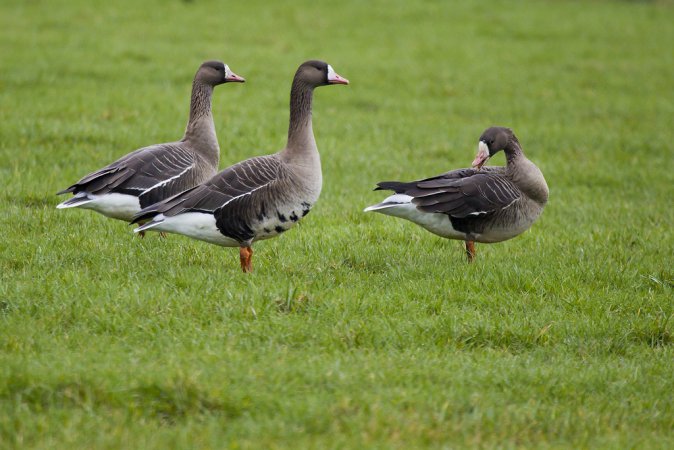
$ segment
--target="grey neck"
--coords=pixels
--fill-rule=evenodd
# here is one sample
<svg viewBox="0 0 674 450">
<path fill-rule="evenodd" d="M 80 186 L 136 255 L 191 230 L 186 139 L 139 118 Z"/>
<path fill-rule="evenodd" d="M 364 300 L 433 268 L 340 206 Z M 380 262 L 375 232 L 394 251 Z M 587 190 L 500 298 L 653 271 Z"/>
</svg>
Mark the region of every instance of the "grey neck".
<svg viewBox="0 0 674 450">
<path fill-rule="evenodd" d="M 193 145 L 193 149 L 203 155 L 209 162 L 214 163 L 217 167 L 219 156 L 219 149 L 211 109 L 211 102 L 213 90 L 213 86 L 199 82 L 196 79 L 193 83 L 190 108 L 190 114 L 183 140 Z"/>
<path fill-rule="evenodd" d="M 518 140 L 515 136 L 512 136 L 504 149 L 504 152 L 506 156 L 506 160 L 508 165 L 515 163 L 519 158 L 524 156 L 521 146 Z"/>
<path fill-rule="evenodd" d="M 306 160 L 312 160 L 317 151 L 312 125 L 312 103 L 314 86 L 305 83 L 296 79 L 292 83 L 290 98 L 290 114 L 287 145 L 284 151 L 286 157 L 291 159 Z"/>
<path fill-rule="evenodd" d="M 526 193 L 528 197 L 542 205 L 546 204 L 548 197 L 548 188 L 544 178 L 541 172 L 536 165 L 531 162 L 524 154 L 518 140 L 514 136 L 503 151 L 505 151 L 507 163 L 506 168 L 506 175 L 517 185 L 519 189 Z"/>
<path fill-rule="evenodd" d="M 190 125 L 196 123 L 197 120 L 205 116 L 211 116 L 211 102 L 213 91 L 213 86 L 201 83 L 196 80 L 193 80 L 190 109 L 190 114 L 188 128 L 189 129 Z"/>
</svg>

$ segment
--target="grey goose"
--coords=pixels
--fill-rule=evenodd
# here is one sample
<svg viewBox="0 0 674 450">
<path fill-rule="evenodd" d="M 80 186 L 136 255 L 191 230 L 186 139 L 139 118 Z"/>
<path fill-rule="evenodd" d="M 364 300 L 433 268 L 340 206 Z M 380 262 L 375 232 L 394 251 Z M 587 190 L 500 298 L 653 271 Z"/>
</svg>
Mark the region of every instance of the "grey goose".
<svg viewBox="0 0 674 450">
<path fill-rule="evenodd" d="M 322 185 L 322 178 L 320 158 L 312 128 L 312 102 L 314 87 L 334 84 L 349 84 L 347 80 L 336 73 L 330 65 L 321 61 L 307 61 L 299 66 L 293 80 L 290 93 L 290 114 L 287 144 L 282 150 L 274 154 L 250 158 L 225 169 L 206 182 L 189 190 L 145 208 L 133 217 L 133 223 L 147 222 L 134 231 L 153 230 L 179 234 L 225 247 L 239 247 L 240 264 L 244 272 L 252 272 L 252 242 L 274 237 L 286 231 L 308 213 L 319 197 Z"/>
<path fill-rule="evenodd" d="M 128 221 L 144 207 L 190 188 L 208 179 L 217 172 L 219 160 L 219 149 L 211 109 L 211 100 L 214 87 L 227 82 L 245 82 L 243 78 L 232 72 L 227 65 L 219 61 L 207 61 L 200 66 L 193 80 L 189 118 L 184 135 L 180 141 L 153 145 L 136 150 L 99 170 L 87 175 L 66 189 L 59 191 L 57 195 L 72 193 L 72 197 L 56 206 L 60 209 L 76 207 L 93 210 L 111 218 Z"/>
<path fill-rule="evenodd" d="M 468 260 L 472 261 L 475 257 L 474 242 L 489 243 L 501 242 L 515 237 L 531 227 L 542 212 L 548 200 L 548 187 L 541 171 L 524 154 L 517 138 L 511 129 L 502 127 L 491 127 L 484 131 L 479 140 L 478 153 L 470 168 L 457 169 L 431 178 L 410 182 L 387 181 L 378 183 L 376 190 L 391 190 L 393 194 L 380 203 L 364 209 L 409 220 L 444 238 L 465 240 Z M 506 156 L 506 167 L 483 167 L 484 163 L 501 149 Z"/>
</svg>

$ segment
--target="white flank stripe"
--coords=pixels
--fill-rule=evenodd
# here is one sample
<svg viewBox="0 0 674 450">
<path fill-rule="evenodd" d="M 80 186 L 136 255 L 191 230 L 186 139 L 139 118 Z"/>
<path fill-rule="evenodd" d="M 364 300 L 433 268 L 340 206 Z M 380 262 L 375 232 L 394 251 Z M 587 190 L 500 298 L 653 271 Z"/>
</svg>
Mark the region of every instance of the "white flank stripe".
<svg viewBox="0 0 674 450">
<path fill-rule="evenodd" d="M 164 185 L 175 179 L 179 178 L 183 175 L 188 171 L 194 167 L 194 164 L 193 164 L 189 166 L 184 170 L 178 174 L 174 176 L 160 182 L 152 186 L 144 191 L 143 193 L 146 193 L 156 188 Z"/>
<path fill-rule="evenodd" d="M 507 205 L 502 208 L 502 210 L 506 209 L 513 205 L 514 204 L 519 200 L 519 197 L 515 199 Z"/>
<path fill-rule="evenodd" d="M 243 197 L 247 195 L 251 195 L 254 192 L 270 184 L 270 183 L 275 180 L 272 180 L 260 186 L 253 189 L 249 191 L 234 197 L 227 201 L 222 205 L 219 207 L 222 208 L 231 202 L 239 198 Z"/>
</svg>

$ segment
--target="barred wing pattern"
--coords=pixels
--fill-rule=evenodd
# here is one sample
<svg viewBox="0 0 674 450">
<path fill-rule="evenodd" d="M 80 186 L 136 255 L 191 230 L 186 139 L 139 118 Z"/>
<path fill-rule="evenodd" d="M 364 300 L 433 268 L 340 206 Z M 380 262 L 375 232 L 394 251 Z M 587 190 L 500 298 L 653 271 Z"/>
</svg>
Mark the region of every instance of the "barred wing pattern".
<svg viewBox="0 0 674 450">
<path fill-rule="evenodd" d="M 253 230 L 249 227 L 256 219 L 265 214 L 264 207 L 271 192 L 278 192 L 275 187 L 281 177 L 283 169 L 281 162 L 275 154 L 248 159 L 228 168 L 219 173 L 206 182 L 189 190 L 143 209 L 134 218 L 134 222 L 150 219 L 160 214 L 169 217 L 191 212 L 207 213 L 215 216 L 218 229 L 226 236 L 231 237 L 241 242 L 247 241 L 253 237 Z"/>
<path fill-rule="evenodd" d="M 487 167 L 479 171 L 474 169 L 459 169 L 431 178 L 407 183 L 393 182 L 380 182 L 377 189 L 392 190 L 398 193 L 412 196 L 412 203 L 421 211 L 431 213 L 441 213 L 460 219 L 493 213 L 508 207 L 521 197 L 521 192 L 509 179 L 504 176 L 504 169 L 499 167 Z"/>
<path fill-rule="evenodd" d="M 86 176 L 58 194 L 70 192 L 76 194 L 80 192 L 87 192 L 96 195 L 116 193 L 138 196 L 142 207 L 149 205 L 192 186 L 198 181 L 196 172 L 197 162 L 193 153 L 186 150 L 177 144 L 163 144 L 143 148 L 131 153 L 103 168 Z"/>
</svg>

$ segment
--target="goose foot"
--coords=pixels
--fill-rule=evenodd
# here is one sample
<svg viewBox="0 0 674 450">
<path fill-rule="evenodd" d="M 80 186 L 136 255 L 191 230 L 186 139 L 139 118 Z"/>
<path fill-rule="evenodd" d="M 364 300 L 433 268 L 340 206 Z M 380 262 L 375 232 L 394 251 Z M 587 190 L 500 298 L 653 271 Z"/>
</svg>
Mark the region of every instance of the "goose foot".
<svg viewBox="0 0 674 450">
<path fill-rule="evenodd" d="M 249 273 L 253 271 L 252 262 L 253 249 L 249 246 L 245 247 L 240 247 L 240 262 L 243 273 Z"/>
<path fill-rule="evenodd" d="M 159 232 L 160 238 L 164 239 L 168 237 L 168 235 L 167 233 L 162 231 L 163 232 Z M 140 238 L 144 239 L 146 233 L 145 231 L 141 231 L 137 233 Z"/>
<path fill-rule="evenodd" d="M 465 241 L 466 252 L 467 258 L 469 263 L 473 262 L 476 256 L 475 244 L 474 241 Z"/>
</svg>

